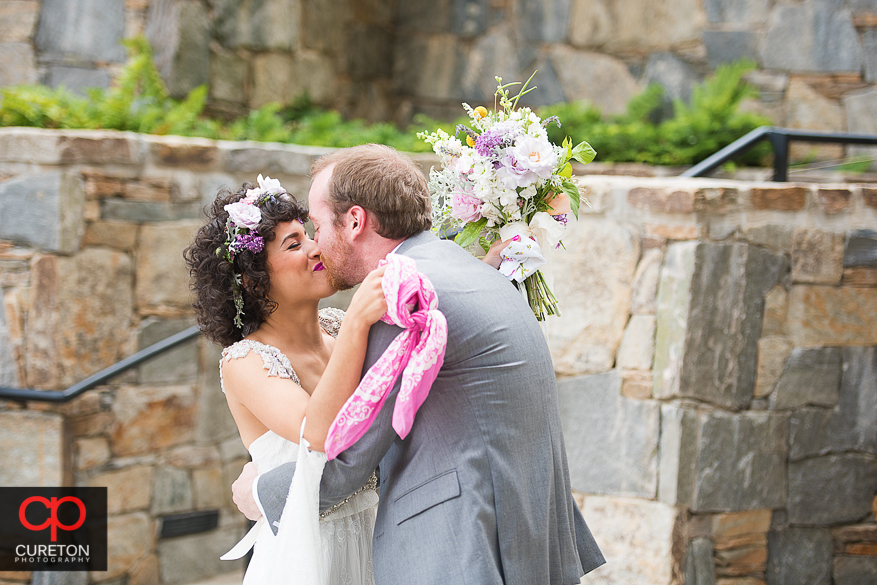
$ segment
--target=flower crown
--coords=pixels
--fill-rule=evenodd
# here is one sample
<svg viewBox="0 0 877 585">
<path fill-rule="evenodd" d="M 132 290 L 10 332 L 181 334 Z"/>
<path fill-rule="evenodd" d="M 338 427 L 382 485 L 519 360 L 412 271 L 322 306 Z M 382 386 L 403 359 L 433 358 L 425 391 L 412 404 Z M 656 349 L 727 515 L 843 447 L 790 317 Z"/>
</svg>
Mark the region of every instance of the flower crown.
<svg viewBox="0 0 877 585">
<path fill-rule="evenodd" d="M 226 239 L 224 245 L 217 248 L 216 254 L 232 264 L 237 253 L 245 249 L 255 254 L 264 250 L 264 239 L 256 229 L 262 218 L 261 207 L 266 202 L 287 193 L 278 180 L 260 175 L 258 177 L 259 188 L 247 190 L 245 197 L 239 201 L 223 206 L 228 215 L 226 222 Z M 243 315 L 242 276 L 233 270 L 233 293 L 236 312 L 233 324 L 240 329 L 244 328 L 241 316 Z"/>
</svg>

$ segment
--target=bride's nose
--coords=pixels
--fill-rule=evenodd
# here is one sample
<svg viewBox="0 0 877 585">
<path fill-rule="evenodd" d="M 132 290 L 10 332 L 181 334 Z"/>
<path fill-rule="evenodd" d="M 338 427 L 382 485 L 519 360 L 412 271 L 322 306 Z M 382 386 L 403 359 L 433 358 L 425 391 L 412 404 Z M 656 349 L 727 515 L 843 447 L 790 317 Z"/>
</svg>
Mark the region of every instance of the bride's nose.
<svg viewBox="0 0 877 585">
<path fill-rule="evenodd" d="M 319 247 L 314 240 L 309 240 L 307 244 L 305 244 L 309 246 L 308 251 L 308 258 L 314 259 L 318 259 L 320 256 L 320 251 Z"/>
</svg>

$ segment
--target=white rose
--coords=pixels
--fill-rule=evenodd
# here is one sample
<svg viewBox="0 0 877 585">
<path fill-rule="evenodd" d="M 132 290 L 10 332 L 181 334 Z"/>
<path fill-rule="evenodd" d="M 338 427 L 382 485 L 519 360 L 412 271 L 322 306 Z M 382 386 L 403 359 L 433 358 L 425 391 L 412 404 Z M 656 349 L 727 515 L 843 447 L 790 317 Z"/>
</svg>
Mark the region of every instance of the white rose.
<svg viewBox="0 0 877 585">
<path fill-rule="evenodd" d="M 261 212 L 259 208 L 253 205 L 240 201 L 223 206 L 224 208 L 235 225 L 252 229 L 256 227 L 261 220 Z"/>
<path fill-rule="evenodd" d="M 276 195 L 285 191 L 279 180 L 268 177 L 262 178 L 264 177 L 260 174 L 257 179 L 262 192 L 268 194 L 272 193 Z"/>
<path fill-rule="evenodd" d="M 535 138 L 525 135 L 517 138 L 512 152 L 519 169 L 528 169 L 544 180 L 550 178 L 557 161 L 557 155 L 551 143 L 546 140 Z"/>
</svg>

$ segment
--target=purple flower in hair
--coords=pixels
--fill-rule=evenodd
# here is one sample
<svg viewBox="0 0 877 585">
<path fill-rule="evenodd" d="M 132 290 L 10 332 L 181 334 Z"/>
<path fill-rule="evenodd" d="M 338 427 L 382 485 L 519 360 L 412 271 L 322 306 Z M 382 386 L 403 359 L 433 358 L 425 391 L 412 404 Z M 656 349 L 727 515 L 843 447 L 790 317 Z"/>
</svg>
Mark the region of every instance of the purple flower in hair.
<svg viewBox="0 0 877 585">
<path fill-rule="evenodd" d="M 255 254 L 261 252 L 264 248 L 264 239 L 257 233 L 251 233 L 240 235 L 236 238 L 236 248 L 245 248 Z"/>
</svg>

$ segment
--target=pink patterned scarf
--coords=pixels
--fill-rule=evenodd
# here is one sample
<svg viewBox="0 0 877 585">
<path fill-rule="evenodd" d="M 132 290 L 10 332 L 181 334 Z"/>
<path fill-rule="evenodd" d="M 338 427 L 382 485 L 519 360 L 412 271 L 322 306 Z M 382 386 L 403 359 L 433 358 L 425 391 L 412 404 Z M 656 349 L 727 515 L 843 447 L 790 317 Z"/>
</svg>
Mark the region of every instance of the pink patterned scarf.
<svg viewBox="0 0 877 585">
<path fill-rule="evenodd" d="M 417 411 L 427 396 L 444 360 L 447 341 L 447 323 L 444 315 L 437 309 L 438 301 L 434 288 L 425 275 L 417 272 L 415 261 L 408 257 L 391 253 L 380 263 L 388 265 L 381 282 L 389 310 L 380 320 L 406 329 L 397 336 L 374 365 L 369 369 L 357 388 L 339 412 L 329 430 L 325 446 L 326 454 L 330 460 L 352 445 L 366 432 L 381 409 L 398 376 L 402 373 L 402 381 L 395 405 L 392 422 L 394 429 L 403 440 L 410 431 Z"/>
</svg>

